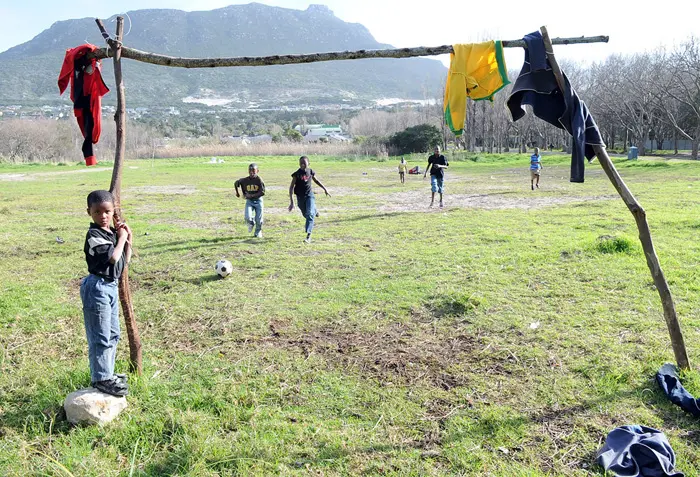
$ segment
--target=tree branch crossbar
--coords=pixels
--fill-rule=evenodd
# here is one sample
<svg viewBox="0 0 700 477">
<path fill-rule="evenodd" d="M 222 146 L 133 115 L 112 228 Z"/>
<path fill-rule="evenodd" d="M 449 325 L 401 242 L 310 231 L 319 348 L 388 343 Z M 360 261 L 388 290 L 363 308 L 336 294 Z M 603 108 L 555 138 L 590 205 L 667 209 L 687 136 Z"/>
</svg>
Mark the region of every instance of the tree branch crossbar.
<svg viewBox="0 0 700 477">
<path fill-rule="evenodd" d="M 122 58 L 127 58 L 139 61 L 163 66 L 189 68 L 203 68 L 249 66 L 262 66 L 292 64 L 299 64 L 328 61 L 380 58 L 404 58 L 426 56 L 432 56 L 453 53 L 453 46 L 449 45 L 378 50 L 364 50 L 337 52 L 318 53 L 298 55 L 278 55 L 258 57 L 196 58 L 175 57 L 158 54 L 127 47 L 122 45 L 120 49 Z M 599 43 L 606 43 L 610 40 L 608 36 L 594 36 L 588 37 L 583 36 L 567 38 L 552 38 L 552 43 L 556 45 L 565 45 Z M 114 49 L 102 48 L 93 53 L 98 60 L 114 56 Z M 501 45 L 505 48 L 525 47 L 525 41 L 521 40 L 503 40 Z"/>
</svg>

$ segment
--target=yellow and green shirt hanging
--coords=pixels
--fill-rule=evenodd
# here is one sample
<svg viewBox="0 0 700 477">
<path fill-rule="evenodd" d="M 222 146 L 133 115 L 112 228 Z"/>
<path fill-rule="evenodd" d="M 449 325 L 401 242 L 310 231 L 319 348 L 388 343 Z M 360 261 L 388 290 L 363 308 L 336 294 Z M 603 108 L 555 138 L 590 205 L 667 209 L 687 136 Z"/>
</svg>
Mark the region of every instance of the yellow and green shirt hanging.
<svg viewBox="0 0 700 477">
<path fill-rule="evenodd" d="M 466 116 L 466 100 L 467 96 L 475 100 L 492 100 L 494 94 L 509 83 L 501 41 L 488 41 L 483 43 L 469 44 L 453 44 L 454 53 L 451 53 L 451 62 L 447 77 L 443 107 L 446 122 L 453 133 L 457 136 L 462 135 Z"/>
</svg>

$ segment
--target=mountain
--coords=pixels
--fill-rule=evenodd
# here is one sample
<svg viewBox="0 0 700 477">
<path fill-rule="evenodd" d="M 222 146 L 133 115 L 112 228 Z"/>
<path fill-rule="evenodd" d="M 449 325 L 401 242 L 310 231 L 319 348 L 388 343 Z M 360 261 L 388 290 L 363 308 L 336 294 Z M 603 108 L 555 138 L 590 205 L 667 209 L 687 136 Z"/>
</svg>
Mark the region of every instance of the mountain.
<svg viewBox="0 0 700 477">
<path fill-rule="evenodd" d="M 311 104 L 337 104 L 360 103 L 382 98 L 424 99 L 438 95 L 447 70 L 440 61 L 426 58 L 349 60 L 295 65 L 201 69 L 171 68 L 147 64 L 128 59 L 122 61 L 128 106 L 181 105 L 185 102 L 207 101 L 237 108 Z M 245 5 L 234 5 L 210 11 L 187 12 L 168 9 L 149 9 L 128 12 L 125 19 L 124 45 L 136 49 L 173 56 L 205 57 L 263 56 L 281 54 L 301 54 L 348 50 L 393 48 L 389 45 L 378 43 L 363 25 L 341 21 L 324 5 L 311 5 L 304 11 L 252 3 Z M 0 54 L 0 104 L 52 104 L 69 101 L 67 97 L 59 100 L 56 82 L 66 49 L 88 42 L 100 46 L 105 44 L 92 17 L 57 22 L 28 42 L 14 47 Z M 103 75 L 110 90 L 114 85 L 112 59 L 103 62 Z M 115 28 L 115 16 L 104 21 L 109 31 Z M 114 105 L 116 95 L 109 93 L 103 101 Z"/>
</svg>

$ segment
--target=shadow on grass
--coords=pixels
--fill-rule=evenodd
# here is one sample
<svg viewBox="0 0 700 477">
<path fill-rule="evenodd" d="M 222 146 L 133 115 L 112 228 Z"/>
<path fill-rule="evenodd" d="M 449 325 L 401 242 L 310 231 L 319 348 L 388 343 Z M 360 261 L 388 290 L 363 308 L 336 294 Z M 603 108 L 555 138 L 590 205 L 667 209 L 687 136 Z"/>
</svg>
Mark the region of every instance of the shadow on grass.
<svg viewBox="0 0 700 477">
<path fill-rule="evenodd" d="M 278 475 L 281 470 L 280 465 L 294 469 L 307 470 L 311 467 L 319 470 L 325 467 L 333 467 L 352 455 L 366 455 L 372 453 L 384 453 L 403 450 L 403 448 L 390 445 L 371 445 L 354 448 L 350 448 L 333 445 L 329 446 L 324 443 L 319 443 L 312 453 L 306 452 L 290 455 L 282 459 L 260 449 L 250 452 L 238 452 L 216 459 L 205 457 L 195 450 L 181 447 L 176 451 L 169 453 L 160 460 L 149 464 L 144 469 L 144 473 L 149 476 L 180 475 L 201 468 L 203 463 L 208 470 L 220 473 L 224 475 L 246 475 L 255 468 L 256 472 L 264 471 L 266 475 Z"/>
<path fill-rule="evenodd" d="M 472 312 L 482 305 L 482 300 L 475 296 L 468 294 L 452 294 L 448 295 L 434 295 L 429 298 L 426 307 L 430 310 L 432 315 L 437 319 L 445 317 L 463 316 Z"/>
<path fill-rule="evenodd" d="M 206 238 L 198 239 L 182 240 L 164 243 L 153 243 L 146 245 L 139 245 L 137 250 L 154 250 L 149 253 L 159 253 L 182 250 L 190 250 L 202 247 L 210 246 L 214 246 L 224 242 L 231 242 L 233 241 L 232 237 L 216 237 L 218 238 L 204 239 Z"/>
<path fill-rule="evenodd" d="M 215 247 L 224 244 L 228 244 L 232 245 L 243 244 L 261 246 L 267 243 L 273 243 L 279 241 L 275 238 L 257 238 L 251 237 L 242 239 L 238 237 L 219 237 L 211 239 L 197 239 L 178 241 L 159 244 L 154 244 L 138 247 L 139 250 L 147 250 L 146 254 L 158 254 L 182 251 L 191 251 L 208 247 Z"/>
<path fill-rule="evenodd" d="M 358 215 L 333 219 L 329 220 L 320 219 L 325 223 L 331 224 L 334 223 L 353 222 L 367 220 L 373 220 L 380 219 L 403 216 L 412 213 L 410 212 L 389 212 L 385 213 L 367 214 L 362 215 Z"/>
<path fill-rule="evenodd" d="M 185 279 L 181 279 L 180 281 L 191 284 L 196 285 L 202 285 L 207 283 L 226 279 L 216 274 L 209 275 L 197 277 Z"/>
</svg>

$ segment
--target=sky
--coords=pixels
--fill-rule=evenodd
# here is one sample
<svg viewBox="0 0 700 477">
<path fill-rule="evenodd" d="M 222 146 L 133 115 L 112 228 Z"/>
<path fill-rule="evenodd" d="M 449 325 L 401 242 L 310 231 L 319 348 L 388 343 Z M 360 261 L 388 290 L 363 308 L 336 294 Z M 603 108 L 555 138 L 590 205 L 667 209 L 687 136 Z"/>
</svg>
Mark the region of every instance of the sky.
<svg viewBox="0 0 700 477">
<path fill-rule="evenodd" d="M 700 3 L 696 0 L 668 0 L 647 8 L 644 2 L 625 0 L 589 0 L 565 10 L 552 8 L 556 3 L 548 2 L 544 8 L 523 7 L 524 1 L 504 0 L 488 2 L 477 8 L 456 0 L 319 0 L 313 2 L 294 0 L 262 0 L 258 3 L 303 10 L 311 3 L 326 4 L 341 20 L 364 24 L 377 41 L 399 47 L 436 46 L 458 43 L 467 43 L 492 39 L 513 40 L 546 25 L 552 38 L 563 37 L 609 35 L 609 44 L 591 44 L 554 47 L 558 58 L 586 63 L 603 60 L 613 53 L 626 54 L 651 50 L 663 45 L 671 47 L 692 35 L 700 36 Z M 145 8 L 170 8 L 188 11 L 217 9 L 229 5 L 251 2 L 231 0 L 122 0 L 118 2 L 102 0 L 0 0 L 0 52 L 30 40 L 57 21 L 75 18 L 92 17 L 108 18 L 112 15 Z M 523 59 L 522 48 L 506 49 L 506 59 L 509 69 L 519 69 Z M 448 64 L 448 56 L 437 58 Z M 123 42 L 128 46 L 128 35 Z"/>
</svg>

